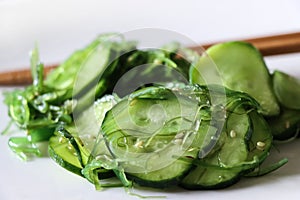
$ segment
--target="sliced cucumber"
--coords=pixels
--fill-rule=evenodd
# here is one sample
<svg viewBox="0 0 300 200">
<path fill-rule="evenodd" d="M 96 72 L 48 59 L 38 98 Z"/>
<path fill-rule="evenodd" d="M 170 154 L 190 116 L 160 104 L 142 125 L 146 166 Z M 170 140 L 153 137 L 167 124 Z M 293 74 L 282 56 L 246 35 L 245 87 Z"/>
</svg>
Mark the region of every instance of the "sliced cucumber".
<svg viewBox="0 0 300 200">
<path fill-rule="evenodd" d="M 264 115 L 270 116 L 279 114 L 279 106 L 274 95 L 272 85 L 271 78 L 262 56 L 256 48 L 250 44 L 243 42 L 228 42 L 215 45 L 208 49 L 207 52 L 208 56 L 202 56 L 199 61 L 198 65 L 190 69 L 190 79 L 192 83 L 206 84 L 209 82 L 220 83 L 220 78 L 223 82 L 224 86 L 234 90 L 248 93 L 258 101 L 262 107 Z M 215 62 L 216 66 L 211 66 L 211 64 L 210 58 Z"/>
<path fill-rule="evenodd" d="M 181 184 L 184 188 L 191 189 L 214 189 L 227 187 L 238 181 L 241 177 L 257 168 L 265 159 L 268 155 L 272 142 L 272 136 L 268 125 L 262 116 L 255 111 L 251 111 L 250 113 L 244 111 L 240 108 L 230 115 L 227 122 L 226 131 L 219 140 L 217 145 L 218 149 L 212 150 L 212 154 L 203 159 L 196 162 L 197 167 L 190 172 L 187 176 L 183 178 Z"/>
<path fill-rule="evenodd" d="M 279 102 L 285 107 L 291 109 L 300 109 L 300 80 L 283 72 L 276 70 L 273 74 L 273 85 L 275 94 Z"/>
<path fill-rule="evenodd" d="M 300 125 L 300 110 L 289 109 L 282 106 L 281 110 L 280 115 L 275 117 L 267 118 L 267 121 L 271 129 L 272 134 L 276 140 L 287 140 L 296 136 L 297 132 L 299 131 Z"/>
<path fill-rule="evenodd" d="M 204 140 L 215 135 L 218 129 L 210 126 L 208 122 L 204 122 L 198 132 L 192 143 L 188 149 L 181 157 L 187 159 L 183 160 L 179 159 L 171 163 L 167 166 L 161 169 L 155 171 L 140 173 L 129 173 L 129 177 L 141 185 L 162 188 L 179 183 L 182 178 L 189 172 L 192 167 L 192 160 L 196 158 L 199 151 L 199 149 L 203 149 L 207 144 L 208 146 L 209 142 Z M 165 154 L 171 152 L 162 151 L 161 153 Z M 156 161 L 151 161 L 156 163 L 159 159 L 159 156 Z M 167 148 L 171 151 L 173 149 Z M 175 154 L 176 156 L 176 151 Z"/>
<path fill-rule="evenodd" d="M 49 152 L 49 156 L 57 163 L 64 168 L 78 175 L 82 176 L 81 172 L 82 168 L 82 166 L 78 158 L 78 156 L 73 146 L 69 143 L 67 139 L 62 136 L 52 136 L 49 141 L 48 152 Z"/>
<path fill-rule="evenodd" d="M 252 128 L 253 133 L 250 140 L 248 148 L 249 148 L 248 159 L 250 161 L 256 158 L 258 159 L 259 163 L 260 163 L 268 156 L 270 149 L 272 145 L 273 137 L 271 133 L 271 130 L 268 124 L 261 114 L 260 114 L 256 112 L 250 112 L 249 115 L 251 120 Z"/>
<path fill-rule="evenodd" d="M 139 185 L 152 187 L 157 188 L 165 188 L 176 184 L 179 183 L 183 176 L 186 175 L 192 166 L 192 164 L 183 161 L 177 160 L 168 166 L 156 171 L 141 173 L 129 173 L 128 176 L 130 179 L 139 184 Z"/>
<path fill-rule="evenodd" d="M 92 154 L 93 146 L 96 142 L 96 138 L 106 112 L 118 101 L 117 97 L 112 95 L 107 95 L 102 98 L 98 100 L 91 106 L 77 117 L 75 122 L 77 126 L 75 124 L 65 125 L 61 127 L 56 133 L 56 135 L 50 138 L 49 147 L 49 151 L 50 157 L 54 159 L 57 163 L 68 170 L 73 172 L 82 176 L 81 170 L 88 164 L 89 160 L 95 156 L 100 153 L 105 153 L 109 151 L 107 149 L 104 143 L 100 148 L 98 144 L 98 151 Z M 113 176 L 113 172 L 102 168 L 97 170 L 100 179 L 109 177 Z"/>
<path fill-rule="evenodd" d="M 247 140 L 251 131 L 249 118 L 246 111 L 242 107 L 238 107 L 235 111 L 228 116 L 228 120 L 226 124 L 225 130 L 220 138 L 218 142 L 217 149 L 214 149 L 211 155 L 209 155 L 198 163 L 196 168 L 191 171 L 181 182 L 181 184 L 184 188 L 191 189 L 213 189 L 226 187 L 234 183 L 239 180 L 240 175 L 243 170 L 242 163 L 247 160 L 248 155 L 247 144 Z"/>
<path fill-rule="evenodd" d="M 79 138 L 77 138 L 73 141 L 78 145 L 73 145 L 68 138 L 66 138 L 63 136 L 52 136 L 49 141 L 48 149 L 49 155 L 53 160 L 61 166 L 69 171 L 78 175 L 83 176 L 82 171 L 83 168 L 87 163 L 90 156 L 90 152 L 82 145 L 81 146 L 82 143 Z M 97 170 L 98 175 L 99 179 L 103 179 L 107 178 L 115 176 L 114 175 L 114 173 L 110 170 L 104 169 L 103 168 Z"/>
<path fill-rule="evenodd" d="M 194 149 L 187 152 L 195 137 L 197 130 L 192 130 L 197 115 L 198 105 L 197 100 L 188 98 L 165 88 L 154 87 L 141 90 L 114 106 L 112 110 L 108 112 L 103 123 L 102 128 L 103 135 L 112 154 L 131 178 L 140 184 L 155 187 L 161 187 L 176 183 L 190 168 L 193 164 L 178 160 L 178 157 L 185 156 L 190 156 L 196 158 L 198 150 Z"/>
<path fill-rule="evenodd" d="M 227 185 L 239 177 L 242 172 L 249 168 L 248 157 L 248 143 L 252 137 L 248 112 L 258 109 L 258 103 L 247 94 L 226 89 L 222 86 L 211 85 L 211 86 L 190 85 L 185 87 L 177 87 L 170 89 L 158 86 L 148 87 L 138 90 L 112 108 L 107 114 L 101 128 L 101 132 L 108 148 L 120 168 L 115 170 L 125 171 L 128 177 L 140 184 L 155 187 L 164 187 L 175 184 L 191 170 L 194 165 L 203 167 L 190 175 L 191 179 L 197 178 L 193 181 L 188 180 L 186 184 L 182 182 L 187 188 L 200 187 L 218 187 Z M 204 170 L 204 179 L 199 180 L 199 172 L 202 176 Z M 203 163 L 194 163 L 198 160 Z"/>
</svg>

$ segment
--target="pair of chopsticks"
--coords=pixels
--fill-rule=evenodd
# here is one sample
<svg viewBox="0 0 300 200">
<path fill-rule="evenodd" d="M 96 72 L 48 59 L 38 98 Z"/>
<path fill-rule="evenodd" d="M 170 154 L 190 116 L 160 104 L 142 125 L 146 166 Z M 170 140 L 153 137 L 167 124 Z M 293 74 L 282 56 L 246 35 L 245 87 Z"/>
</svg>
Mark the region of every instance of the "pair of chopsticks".
<svg viewBox="0 0 300 200">
<path fill-rule="evenodd" d="M 263 56 L 267 56 L 283 54 L 290 53 L 300 52 L 300 31 L 295 33 L 283 34 L 256 38 L 239 40 L 241 41 L 245 41 L 250 43 L 254 45 L 258 49 L 259 49 Z M 20 70 L 4 72 L 0 73 L 0 86 L 24 85 L 31 84 L 32 82 L 31 72 L 29 68 Z M 217 43 L 208 44 L 199 46 L 189 47 L 194 50 L 200 52 L 204 49 L 208 48 Z M 57 67 L 57 65 L 46 65 L 44 71 L 44 77 L 53 69 Z"/>
</svg>

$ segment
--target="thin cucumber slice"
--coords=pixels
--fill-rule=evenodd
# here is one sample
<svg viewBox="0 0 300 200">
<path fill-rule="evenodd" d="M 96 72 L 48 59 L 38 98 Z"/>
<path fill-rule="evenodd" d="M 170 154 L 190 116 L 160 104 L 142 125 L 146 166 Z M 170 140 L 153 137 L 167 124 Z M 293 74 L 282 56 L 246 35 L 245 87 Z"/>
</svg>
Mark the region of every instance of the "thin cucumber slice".
<svg viewBox="0 0 300 200">
<path fill-rule="evenodd" d="M 205 73 L 209 75 L 218 73 L 220 75 L 215 77 L 215 82 L 218 83 L 221 78 L 224 85 L 230 89 L 245 92 L 249 94 L 259 102 L 262 108 L 262 113 L 267 116 L 278 115 L 280 109 L 273 91 L 271 78 L 262 56 L 256 48 L 250 44 L 243 42 L 228 42 L 215 45 L 208 49 L 207 53 L 209 57 L 205 56 L 201 57 L 198 64 L 190 69 L 190 77 L 191 83 L 205 84 L 210 77 L 206 77 Z M 215 62 L 217 69 L 213 66 L 207 61 L 211 59 Z M 215 70 L 212 72 L 207 72 L 207 71 Z M 210 82 L 214 82 L 211 79 Z"/>
<path fill-rule="evenodd" d="M 182 180 L 180 184 L 183 188 L 192 190 L 207 189 L 219 189 L 227 187 L 235 183 L 240 180 L 240 176 L 239 174 L 240 170 L 233 169 L 229 170 L 225 170 L 221 168 L 217 168 L 213 166 L 210 166 L 206 167 L 197 167 L 193 170 L 185 177 Z M 206 162 L 208 162 L 217 164 L 217 160 L 215 159 L 206 159 L 205 163 Z M 215 158 L 217 157 L 212 157 Z"/>
<path fill-rule="evenodd" d="M 83 177 L 82 170 L 85 165 L 83 165 L 83 163 L 87 163 L 87 159 L 89 158 L 88 151 L 87 149 L 80 145 L 76 146 L 79 148 L 76 152 L 76 148 L 70 143 L 68 139 L 62 136 L 52 136 L 49 141 L 48 149 L 49 155 L 52 159 L 62 167 L 71 172 Z M 114 176 L 114 174 L 111 170 L 103 169 L 104 168 L 97 170 L 98 175 L 99 179 L 104 179 L 109 178 Z M 76 142 L 79 141 L 77 137 Z M 77 153 L 80 152 L 80 155 Z"/>
<path fill-rule="evenodd" d="M 297 78 L 283 72 L 276 70 L 272 74 L 273 82 L 273 86 L 274 92 L 282 108 L 281 109 L 279 116 L 275 117 L 268 118 L 267 120 L 270 126 L 274 139 L 281 140 L 287 140 L 295 137 L 298 131 L 300 123 L 300 94 L 299 96 L 300 90 L 300 82 Z"/>
<path fill-rule="evenodd" d="M 274 92 L 279 102 L 285 107 L 291 109 L 300 109 L 300 80 L 283 72 L 276 70 L 273 74 L 273 84 Z"/>
<path fill-rule="evenodd" d="M 234 183 L 239 180 L 240 175 L 243 170 L 242 163 L 247 160 L 248 154 L 247 140 L 249 133 L 251 130 L 250 125 L 250 121 L 246 111 L 242 107 L 238 107 L 235 111 L 228 116 L 228 118 L 225 129 L 222 134 L 218 142 L 217 148 L 212 153 L 212 154 L 201 160 L 197 167 L 190 172 L 181 182 L 181 186 L 188 189 L 210 189 L 223 188 L 228 186 Z"/>
<path fill-rule="evenodd" d="M 166 167 L 155 171 L 142 173 L 130 173 L 128 176 L 137 183 L 144 186 L 163 188 L 179 183 L 184 176 L 189 172 L 192 167 L 192 160 L 196 158 L 199 148 L 195 148 L 199 146 L 201 150 L 205 144 L 205 140 L 205 136 L 210 135 L 212 136 L 216 134 L 217 130 L 216 128 L 212 127 L 207 123 L 201 124 L 201 128 L 199 130 L 190 147 L 189 146 L 189 151 L 185 152 L 181 157 L 186 158 L 184 162 L 180 159 L 175 161 Z M 168 152 L 162 152 L 165 153 L 170 153 Z M 172 151 L 172 149 L 169 150 Z M 158 159 L 159 161 L 159 156 Z"/>
<path fill-rule="evenodd" d="M 99 99 L 98 99 L 89 107 L 78 115 L 74 114 L 73 113 L 74 123 L 75 126 L 69 126 L 65 127 L 72 135 L 77 136 L 78 136 L 85 147 L 90 152 L 93 150 L 100 128 L 106 113 L 108 111 L 119 101 L 119 97 L 118 97 L 114 94 L 115 95 L 105 95 Z"/>
<path fill-rule="evenodd" d="M 183 161 L 177 160 L 168 166 L 156 171 L 154 171 L 147 173 L 132 173 L 128 174 L 128 178 L 129 178 L 140 185 L 145 186 L 147 186 L 157 188 L 164 188 L 172 186 L 178 184 L 182 178 L 182 177 L 186 175 L 192 166 L 192 164 Z"/>
<path fill-rule="evenodd" d="M 248 149 L 249 147 L 248 159 L 249 161 L 254 159 L 258 159 L 259 163 L 263 162 L 268 155 L 271 147 L 272 145 L 273 138 L 270 127 L 262 115 L 256 112 L 251 112 L 250 111 L 249 116 L 251 120 L 252 128 L 253 133 L 250 140 L 248 144 L 249 144 Z"/>
<path fill-rule="evenodd" d="M 59 135 L 51 137 L 49 144 L 49 151 L 50 157 L 54 159 L 60 165 L 68 170 L 80 175 L 82 175 L 81 171 L 88 163 L 92 159 L 95 154 L 100 152 L 94 152 L 91 156 L 93 148 L 92 145 L 96 144 L 96 139 L 101 125 L 106 112 L 118 101 L 116 96 L 110 95 L 106 95 L 97 101 L 80 115 L 75 118 L 76 127 L 75 124 L 72 124 L 63 126 L 55 133 Z M 102 168 L 103 169 L 98 169 L 99 179 L 104 178 L 111 177 L 113 174 L 111 170 L 107 170 Z M 103 145 L 97 149 L 101 149 L 101 153 L 108 152 L 108 151 L 105 145 Z"/>
<path fill-rule="evenodd" d="M 133 94 L 127 99 L 120 102 L 109 111 L 106 116 L 102 125 L 102 132 L 111 153 L 130 177 L 140 184 L 155 187 L 163 187 L 171 184 L 175 184 L 190 168 L 193 164 L 181 161 L 176 157 L 185 156 L 196 157 L 198 153 L 197 149 L 189 149 L 192 143 L 199 126 L 196 122 L 196 118 L 198 110 L 198 103 L 196 99 L 191 99 L 178 93 L 174 93 L 168 89 L 160 87 L 150 87 L 139 91 Z"/>
<path fill-rule="evenodd" d="M 287 140 L 292 138 L 296 136 L 299 130 L 300 126 L 300 110 L 289 109 L 282 106 L 281 110 L 280 115 L 275 117 L 267 118 L 267 121 L 271 129 L 272 134 L 275 140 Z"/>
<path fill-rule="evenodd" d="M 49 156 L 57 163 L 64 168 L 78 175 L 82 176 L 81 172 L 82 168 L 82 166 L 78 158 L 78 156 L 74 148 L 68 141 L 65 137 L 61 136 L 52 136 L 49 141 L 48 152 L 49 152 Z"/>
</svg>

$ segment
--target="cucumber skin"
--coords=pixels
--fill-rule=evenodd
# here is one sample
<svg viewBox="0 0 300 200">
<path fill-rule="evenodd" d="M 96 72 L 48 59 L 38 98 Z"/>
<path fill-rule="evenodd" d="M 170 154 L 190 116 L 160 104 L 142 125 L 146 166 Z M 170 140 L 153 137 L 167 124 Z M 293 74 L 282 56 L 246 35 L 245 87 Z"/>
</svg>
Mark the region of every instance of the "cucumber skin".
<svg viewBox="0 0 300 200">
<path fill-rule="evenodd" d="M 191 164 L 190 168 L 189 168 L 184 172 L 180 175 L 176 177 L 169 179 L 161 181 L 155 181 L 145 180 L 133 175 L 134 174 L 126 174 L 128 178 L 129 179 L 133 181 L 139 185 L 142 186 L 150 187 L 155 188 L 168 188 L 172 186 L 180 185 L 180 183 L 183 177 L 184 177 L 196 166 L 194 166 Z"/>
<path fill-rule="evenodd" d="M 83 177 L 82 173 L 81 172 L 82 168 L 80 168 L 66 161 L 55 153 L 55 150 L 50 146 L 49 145 L 48 150 L 49 156 L 59 165 L 65 169 L 67 169 L 67 170 L 80 176 Z"/>
<path fill-rule="evenodd" d="M 49 146 L 48 151 L 50 157 L 58 164 L 65 169 L 73 173 L 82 177 L 83 178 L 85 178 L 82 173 L 82 168 L 77 167 L 72 164 L 68 162 L 67 162 L 60 157 L 55 153 L 54 149 Z M 104 171 L 99 173 L 98 175 L 99 179 L 105 179 L 110 178 L 115 176 L 114 172 L 111 170 L 107 170 L 109 171 Z"/>
<path fill-rule="evenodd" d="M 228 188 L 229 187 L 240 181 L 241 177 L 241 175 L 238 175 L 227 181 L 223 182 L 213 185 L 206 185 L 208 186 L 202 185 L 185 184 L 180 183 L 179 186 L 185 189 L 192 190 L 212 190 Z"/>
<path fill-rule="evenodd" d="M 54 147 L 52 145 L 48 145 L 48 151 L 49 157 L 55 161 L 56 163 L 65 169 L 71 172 L 84 178 L 85 178 L 82 173 L 82 171 L 83 167 L 81 165 L 80 167 L 75 165 L 74 163 L 71 163 L 67 161 L 63 158 L 56 152 Z M 105 179 L 110 178 L 115 176 L 114 172 L 111 170 L 105 170 L 105 168 L 103 171 L 99 171 L 98 174 L 99 179 Z M 55 138 L 59 136 L 53 136 L 49 139 L 56 142 Z M 79 160 L 78 161 L 79 163 Z"/>
</svg>

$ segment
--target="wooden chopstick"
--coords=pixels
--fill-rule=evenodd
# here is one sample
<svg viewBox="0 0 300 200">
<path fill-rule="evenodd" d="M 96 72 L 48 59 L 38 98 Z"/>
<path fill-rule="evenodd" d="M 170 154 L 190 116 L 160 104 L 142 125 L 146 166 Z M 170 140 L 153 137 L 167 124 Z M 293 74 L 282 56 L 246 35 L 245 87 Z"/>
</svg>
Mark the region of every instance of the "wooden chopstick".
<svg viewBox="0 0 300 200">
<path fill-rule="evenodd" d="M 283 34 L 254 38 L 250 39 L 241 39 L 238 41 L 244 41 L 248 42 L 252 44 L 259 49 L 263 56 L 268 56 L 281 54 L 292 53 L 300 52 L 300 32 L 293 33 Z M 0 73 L 0 85 L 2 86 L 23 85 L 27 85 L 32 83 L 32 79 L 30 69 L 23 69 L 21 70 L 4 72 Z M 209 44 L 205 44 L 200 46 L 188 47 L 196 51 L 201 52 L 203 51 L 203 48 L 206 49 L 217 43 L 213 43 Z M 59 65 L 47 65 L 44 70 L 44 74 L 45 76 L 52 70 Z"/>
<path fill-rule="evenodd" d="M 0 73 L 0 86 L 17 86 L 28 85 L 32 83 L 32 77 L 30 69 L 20 69 L 22 70 L 18 70 L 5 72 Z M 58 66 L 59 65 L 53 64 L 55 65 L 49 65 L 44 68 L 44 78 L 52 70 Z"/>
<path fill-rule="evenodd" d="M 300 32 L 296 32 L 294 33 L 282 34 L 255 38 L 247 39 L 242 39 L 238 41 L 243 41 L 248 42 L 255 46 L 261 52 L 263 56 L 270 56 L 282 54 L 293 53 L 300 52 Z M 201 52 L 202 51 L 201 47 L 197 46 L 195 47 L 191 47 L 191 49 Z M 203 48 L 206 49 L 215 44 L 217 43 L 212 43 L 214 44 L 210 44 L 202 45 Z"/>
</svg>

